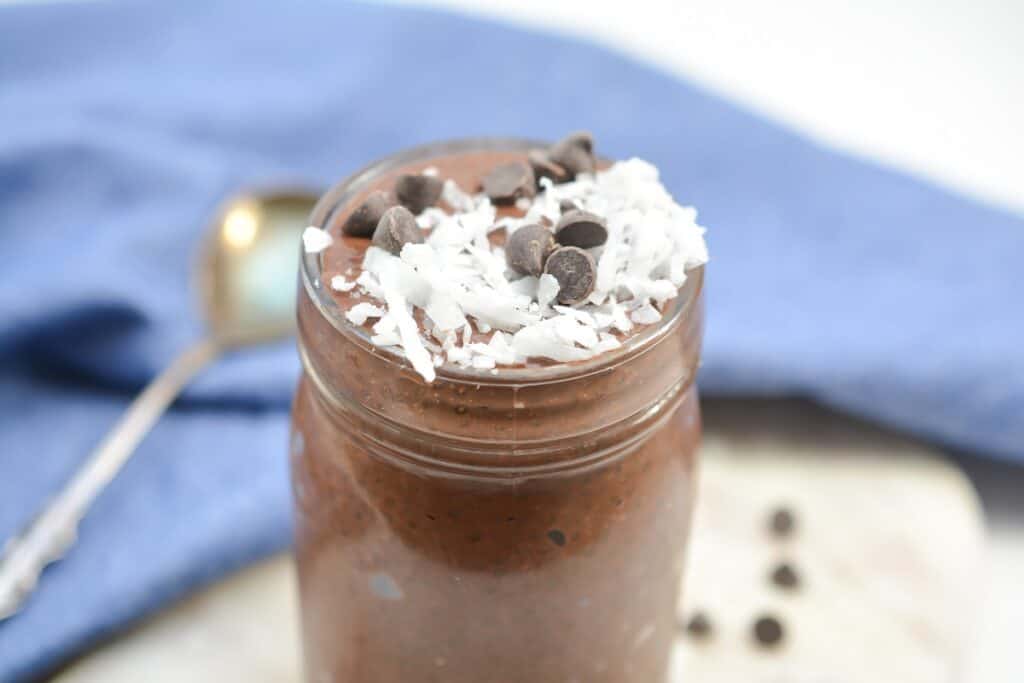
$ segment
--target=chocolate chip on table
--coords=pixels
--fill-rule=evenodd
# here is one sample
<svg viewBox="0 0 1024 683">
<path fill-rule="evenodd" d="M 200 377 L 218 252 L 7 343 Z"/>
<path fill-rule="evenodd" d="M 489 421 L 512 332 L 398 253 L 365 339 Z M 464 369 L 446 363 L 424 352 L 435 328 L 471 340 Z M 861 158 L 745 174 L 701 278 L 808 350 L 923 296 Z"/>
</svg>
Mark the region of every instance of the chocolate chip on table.
<svg viewBox="0 0 1024 683">
<path fill-rule="evenodd" d="M 435 176 L 420 174 L 405 174 L 398 177 L 395 186 L 395 193 L 399 202 L 413 213 L 418 214 L 427 208 L 436 204 L 441 197 L 443 186 L 443 180 Z"/>
<path fill-rule="evenodd" d="M 536 193 L 536 185 L 534 173 L 530 164 L 522 161 L 517 161 L 498 165 L 485 175 L 482 182 L 484 192 L 494 203 L 510 203 L 521 197 L 533 197 Z"/>
<path fill-rule="evenodd" d="M 784 638 L 785 632 L 783 625 L 778 619 L 771 615 L 762 615 L 755 620 L 753 625 L 752 632 L 756 641 L 760 646 L 769 648 L 778 646 Z"/>
<path fill-rule="evenodd" d="M 570 135 L 553 145 L 547 153 L 551 161 L 566 169 L 571 178 L 575 178 L 579 173 L 593 173 L 596 169 L 596 161 L 593 151 L 593 138 L 588 132 L 577 132 Z"/>
<path fill-rule="evenodd" d="M 548 538 L 556 545 L 560 547 L 566 545 L 566 538 L 564 534 L 561 530 L 555 529 L 551 529 L 547 534 Z"/>
<path fill-rule="evenodd" d="M 564 246 L 573 246 L 586 249 L 602 245 L 606 242 L 608 234 L 605 220 L 598 216 L 578 209 L 565 212 L 555 227 L 555 238 L 558 243 Z"/>
<path fill-rule="evenodd" d="M 403 246 L 407 243 L 423 243 L 424 239 L 422 231 L 417 224 L 415 217 L 406 206 L 394 206 L 386 211 L 381 218 L 374 232 L 372 241 L 374 245 L 396 255 L 400 254 Z"/>
<path fill-rule="evenodd" d="M 770 575 L 771 582 L 778 587 L 788 590 L 793 590 L 798 588 L 800 584 L 800 579 L 799 575 L 793 566 L 786 562 L 780 562 L 772 571 Z"/>
<path fill-rule="evenodd" d="M 786 537 L 790 536 L 794 533 L 796 526 L 796 519 L 795 515 L 791 509 L 785 506 L 780 506 L 772 511 L 769 520 L 769 528 L 772 534 L 777 537 Z"/>
<path fill-rule="evenodd" d="M 711 622 L 704 612 L 698 612 L 694 613 L 686 623 L 685 628 L 688 635 L 695 639 L 705 639 L 711 636 L 713 631 Z"/>
<path fill-rule="evenodd" d="M 529 163 L 534 173 L 536 180 L 539 182 L 541 178 L 548 178 L 553 182 L 557 184 L 571 180 L 571 175 L 566 168 L 552 161 L 547 151 L 538 149 L 529 150 L 527 157 Z"/>
<path fill-rule="evenodd" d="M 505 248 L 506 259 L 510 268 L 522 274 L 537 276 L 542 274 L 546 260 L 550 254 L 557 246 L 552 232 L 547 228 L 538 224 L 530 224 L 518 228 L 508 239 Z"/>
<path fill-rule="evenodd" d="M 395 199 L 387 192 L 380 190 L 376 190 L 369 195 L 346 219 L 341 227 L 341 232 L 345 235 L 360 237 L 368 237 L 372 236 L 380 219 L 386 210 L 396 205 Z"/>
<path fill-rule="evenodd" d="M 596 280 L 596 265 L 592 256 L 587 252 L 577 247 L 568 246 L 559 248 L 550 254 L 545 265 L 544 273 L 554 275 L 560 286 L 557 296 L 558 302 L 567 305 L 574 305 L 584 300 L 593 292 Z"/>
</svg>

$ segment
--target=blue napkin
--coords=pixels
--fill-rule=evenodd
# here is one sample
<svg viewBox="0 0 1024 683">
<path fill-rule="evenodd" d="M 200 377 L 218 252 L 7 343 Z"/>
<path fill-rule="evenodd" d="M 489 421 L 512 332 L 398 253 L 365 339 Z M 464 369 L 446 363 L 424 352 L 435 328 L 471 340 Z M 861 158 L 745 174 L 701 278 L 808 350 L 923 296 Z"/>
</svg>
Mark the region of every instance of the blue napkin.
<svg viewBox="0 0 1024 683">
<path fill-rule="evenodd" d="M 267 4 L 217 1 L 200 3 L 76 4 L 0 7 L 0 540 L 11 534 L 60 486 L 145 382 L 200 333 L 187 275 L 205 220 L 218 200 L 237 187 L 279 181 L 326 185 L 376 157 L 413 144 L 447 137 L 494 134 L 556 138 L 573 128 L 591 128 L 604 155 L 645 157 L 661 167 L 665 183 L 680 201 L 696 205 L 710 231 L 709 315 L 701 390 L 714 395 L 798 395 L 959 448 L 1010 459 L 1024 460 L 1024 221 L 898 173 L 840 155 L 642 64 L 585 43 L 430 11 L 318 2 Z M 0 680 L 16 682 L 44 674 L 63 660 L 173 597 L 288 544 L 287 404 L 299 368 L 290 344 L 227 357 L 190 389 L 94 507 L 69 558 L 51 568 L 23 614 L 0 624 Z"/>
</svg>

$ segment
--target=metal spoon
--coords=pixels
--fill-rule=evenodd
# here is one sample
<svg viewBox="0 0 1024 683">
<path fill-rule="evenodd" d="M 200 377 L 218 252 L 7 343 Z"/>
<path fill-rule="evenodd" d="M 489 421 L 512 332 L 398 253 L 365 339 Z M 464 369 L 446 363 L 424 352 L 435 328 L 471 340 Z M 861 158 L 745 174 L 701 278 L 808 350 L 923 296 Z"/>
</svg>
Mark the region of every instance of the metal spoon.
<svg viewBox="0 0 1024 683">
<path fill-rule="evenodd" d="M 235 197 L 223 205 L 212 222 L 196 270 L 196 281 L 207 323 L 208 335 L 185 351 L 134 400 L 123 416 L 54 499 L 50 501 L 21 534 L 8 541 L 0 558 L 0 621 L 14 614 L 34 589 L 45 566 L 63 556 L 75 540 L 78 524 L 92 503 L 133 454 L 137 446 L 193 376 L 226 350 L 288 336 L 294 328 L 295 272 L 300 235 L 318 196 L 301 190 L 254 193 Z"/>
</svg>

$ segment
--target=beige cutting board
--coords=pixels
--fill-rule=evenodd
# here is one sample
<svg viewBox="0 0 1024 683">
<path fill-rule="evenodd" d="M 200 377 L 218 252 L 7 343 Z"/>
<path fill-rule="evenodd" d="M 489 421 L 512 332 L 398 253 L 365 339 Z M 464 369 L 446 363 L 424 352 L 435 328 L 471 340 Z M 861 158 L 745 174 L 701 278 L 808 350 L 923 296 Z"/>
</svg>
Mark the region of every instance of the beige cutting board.
<svg viewBox="0 0 1024 683">
<path fill-rule="evenodd" d="M 714 402 L 707 412 L 701 491 L 682 618 L 696 607 L 708 613 L 715 631 L 707 642 L 689 642 L 681 630 L 673 663 L 673 680 L 706 683 L 933 683 L 957 680 L 978 599 L 984 526 L 975 496 L 963 475 L 939 455 L 897 438 L 800 403 Z M 176 682 L 297 682 L 299 666 L 292 567 L 288 557 L 279 557 L 243 572 L 191 598 L 71 666 L 56 679 L 62 683 Z M 782 646 L 769 652 L 754 646 L 750 633 L 752 619 L 764 610 L 779 616 L 788 631 Z M 784 543 L 773 539 L 764 528 L 767 511 L 780 502 L 790 505 L 798 514 L 798 532 Z M 798 568 L 805 584 L 796 594 L 779 591 L 765 578 L 772 565 L 785 558 Z"/>
</svg>

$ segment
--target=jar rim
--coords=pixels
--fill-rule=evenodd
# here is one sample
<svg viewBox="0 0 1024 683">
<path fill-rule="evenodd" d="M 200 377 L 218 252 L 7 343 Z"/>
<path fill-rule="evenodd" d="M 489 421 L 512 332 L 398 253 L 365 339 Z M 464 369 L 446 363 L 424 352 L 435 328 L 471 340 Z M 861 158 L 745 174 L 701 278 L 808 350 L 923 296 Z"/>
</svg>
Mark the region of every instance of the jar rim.
<svg viewBox="0 0 1024 683">
<path fill-rule="evenodd" d="M 501 367 L 498 374 L 493 374 L 487 369 L 465 368 L 446 363 L 436 368 L 437 378 L 446 382 L 477 385 L 502 386 L 551 383 L 569 379 L 578 379 L 597 372 L 605 371 L 646 350 L 680 324 L 696 306 L 703 288 L 704 268 L 700 266 L 687 273 L 687 279 L 658 324 L 649 326 L 626 340 L 619 348 L 599 354 L 586 360 L 540 366 Z M 331 214 L 384 175 L 406 165 L 448 155 L 477 151 L 524 151 L 550 144 L 533 139 L 508 137 L 469 137 L 446 140 L 412 147 L 376 160 L 356 171 L 333 186 L 320 197 L 310 216 L 310 225 L 323 229 Z M 412 367 L 407 358 L 392 348 L 374 346 L 367 331 L 349 323 L 324 282 L 321 253 L 306 253 L 300 246 L 300 272 L 301 284 L 320 315 L 348 340 L 369 349 L 382 359 L 396 366 Z"/>
</svg>

